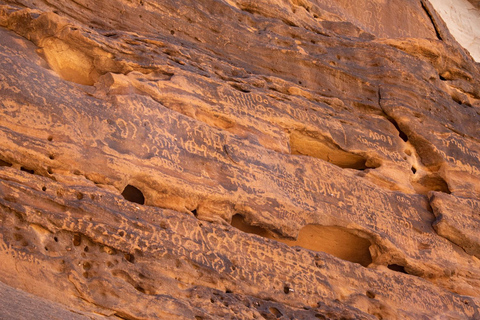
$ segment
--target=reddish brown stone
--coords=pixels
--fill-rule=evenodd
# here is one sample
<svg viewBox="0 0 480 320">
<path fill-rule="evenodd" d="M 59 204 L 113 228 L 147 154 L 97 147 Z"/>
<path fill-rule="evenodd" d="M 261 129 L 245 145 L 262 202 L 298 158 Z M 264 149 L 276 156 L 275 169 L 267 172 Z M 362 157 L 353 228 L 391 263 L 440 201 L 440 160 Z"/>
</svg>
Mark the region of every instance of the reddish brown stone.
<svg viewBox="0 0 480 320">
<path fill-rule="evenodd" d="M 0 1 L 0 279 L 6 286 L 0 293 L 17 288 L 35 296 L 18 297 L 43 310 L 46 302 L 53 304 L 52 315 L 72 309 L 86 316 L 134 319 L 220 319 L 224 318 L 309 319 L 471 319 L 480 318 L 480 247 L 477 233 L 480 186 L 480 89 L 478 64 L 460 47 L 428 1 L 351 2 L 309 1 L 71 1 L 54 0 L 48 2 Z"/>
</svg>

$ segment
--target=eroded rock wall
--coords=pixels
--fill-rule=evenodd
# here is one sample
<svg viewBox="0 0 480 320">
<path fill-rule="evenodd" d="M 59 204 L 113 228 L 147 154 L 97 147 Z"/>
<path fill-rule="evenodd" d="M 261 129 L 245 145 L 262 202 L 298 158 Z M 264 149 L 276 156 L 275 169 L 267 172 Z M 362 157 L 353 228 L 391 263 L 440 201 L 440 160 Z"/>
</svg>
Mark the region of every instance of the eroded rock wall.
<svg viewBox="0 0 480 320">
<path fill-rule="evenodd" d="M 142 319 L 292 318 L 297 319 L 474 319 L 480 317 L 480 241 L 476 233 L 480 204 L 480 93 L 478 64 L 462 49 L 428 1 L 364 1 L 356 7 L 345 1 L 66 1 L 0 1 L 0 13 L 0 282 L 62 305 L 87 317 Z"/>
<path fill-rule="evenodd" d="M 449 29 L 458 42 L 467 49 L 474 59 L 478 62 L 480 61 L 480 1 L 476 0 L 461 0 L 457 1 L 445 0 L 433 0 L 431 1 L 435 8 L 447 24 Z"/>
</svg>

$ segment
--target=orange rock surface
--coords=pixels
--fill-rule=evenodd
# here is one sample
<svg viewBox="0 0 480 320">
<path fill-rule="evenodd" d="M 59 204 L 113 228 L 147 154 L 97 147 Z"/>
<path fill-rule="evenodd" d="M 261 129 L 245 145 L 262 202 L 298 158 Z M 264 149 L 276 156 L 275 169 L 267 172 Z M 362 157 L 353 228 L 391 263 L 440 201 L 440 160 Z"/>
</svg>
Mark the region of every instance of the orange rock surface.
<svg viewBox="0 0 480 320">
<path fill-rule="evenodd" d="M 427 0 L 358 1 L 298 0 L 165 0 L 35 0 L 0 1 L 0 302 L 0 318 L 11 319 L 480 319 L 480 108 L 480 66 L 457 42 Z"/>
</svg>

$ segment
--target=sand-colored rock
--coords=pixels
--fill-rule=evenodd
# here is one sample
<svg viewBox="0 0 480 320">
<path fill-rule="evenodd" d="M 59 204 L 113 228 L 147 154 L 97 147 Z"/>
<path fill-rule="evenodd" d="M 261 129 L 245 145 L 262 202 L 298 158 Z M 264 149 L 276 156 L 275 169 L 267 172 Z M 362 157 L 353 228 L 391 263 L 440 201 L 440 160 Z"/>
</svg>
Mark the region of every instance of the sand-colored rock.
<svg viewBox="0 0 480 320">
<path fill-rule="evenodd" d="M 480 80 L 478 63 L 461 47 L 428 1 L 363 1 L 356 6 L 346 1 L 88 1 L 31 1 L 0 1 L 0 281 L 7 286 L 37 295 L 39 307 L 48 299 L 61 312 L 71 309 L 83 316 L 131 319 L 275 319 L 480 319 L 480 244 L 477 234 L 480 194 Z"/>
<path fill-rule="evenodd" d="M 448 0 L 431 0 L 432 3 L 437 11 L 447 24 L 449 29 L 458 42 L 468 50 L 474 59 L 478 62 L 480 61 L 480 1 L 476 0 L 460 0 L 456 1 Z"/>
</svg>

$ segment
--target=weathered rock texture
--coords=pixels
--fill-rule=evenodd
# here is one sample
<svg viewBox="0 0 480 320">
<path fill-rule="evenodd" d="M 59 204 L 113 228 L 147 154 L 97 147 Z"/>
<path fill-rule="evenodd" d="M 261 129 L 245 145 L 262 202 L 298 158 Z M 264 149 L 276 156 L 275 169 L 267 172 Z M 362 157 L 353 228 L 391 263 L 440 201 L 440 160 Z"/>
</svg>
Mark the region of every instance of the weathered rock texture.
<svg viewBox="0 0 480 320">
<path fill-rule="evenodd" d="M 0 2 L 0 270 L 2 313 L 15 317 L 9 297 L 38 309 L 38 316 L 46 318 L 45 308 L 51 308 L 51 318 L 194 319 L 480 319 L 480 84 L 479 65 L 461 48 L 427 0 L 362 1 L 338 0 L 224 0 L 182 1 L 122 0 L 20 0 Z"/>
<path fill-rule="evenodd" d="M 476 61 L 480 63 L 480 0 L 431 0 L 436 10 L 445 21 L 451 33 L 460 44 L 465 47 Z"/>
</svg>

